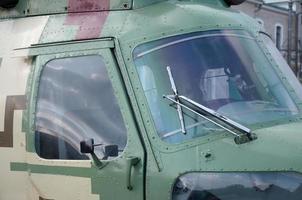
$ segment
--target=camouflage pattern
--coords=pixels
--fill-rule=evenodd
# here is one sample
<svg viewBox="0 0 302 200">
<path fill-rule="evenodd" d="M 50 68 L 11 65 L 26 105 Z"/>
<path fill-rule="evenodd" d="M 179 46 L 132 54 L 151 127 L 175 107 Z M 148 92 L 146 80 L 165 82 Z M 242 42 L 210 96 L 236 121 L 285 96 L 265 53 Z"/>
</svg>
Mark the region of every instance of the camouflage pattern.
<svg viewBox="0 0 302 200">
<path fill-rule="evenodd" d="M 160 38 L 198 31 L 224 29 L 245 29 L 257 38 L 261 28 L 255 21 L 241 13 L 230 9 L 223 0 L 203 0 L 181 1 L 147 0 L 23 0 L 13 10 L 0 9 L 0 81 L 0 174 L 1 180 L 0 187 L 0 200 L 20 200 L 51 199 L 55 200 L 78 199 L 130 199 L 170 199 L 173 184 L 179 175 L 192 171 L 291 171 L 302 172 L 301 146 L 300 121 L 294 122 L 284 125 L 280 124 L 271 128 L 260 129 L 257 133 L 260 139 L 240 146 L 233 143 L 232 136 L 225 134 L 176 145 L 167 144 L 160 140 L 155 130 L 147 104 L 132 58 L 132 51 L 137 45 Z M 54 58 L 90 54 L 102 54 L 111 68 L 112 78 L 124 109 L 123 113 L 129 120 L 127 126 L 129 131 L 127 147 L 123 155 L 115 160 L 109 161 L 99 168 L 91 161 L 46 160 L 38 157 L 34 148 L 34 116 L 39 73 L 46 62 Z M 131 191 L 126 188 L 126 159 L 133 156 L 142 159 L 134 171 L 133 183 L 134 187 Z M 204 153 L 210 151 L 215 157 L 210 160 L 204 159 Z M 234 158 L 235 162 L 230 162 L 230 155 Z M 92 43 L 99 39 L 104 39 L 98 43 Z M 80 41 L 84 46 L 76 46 Z M 112 51 L 117 56 L 112 58 Z"/>
</svg>

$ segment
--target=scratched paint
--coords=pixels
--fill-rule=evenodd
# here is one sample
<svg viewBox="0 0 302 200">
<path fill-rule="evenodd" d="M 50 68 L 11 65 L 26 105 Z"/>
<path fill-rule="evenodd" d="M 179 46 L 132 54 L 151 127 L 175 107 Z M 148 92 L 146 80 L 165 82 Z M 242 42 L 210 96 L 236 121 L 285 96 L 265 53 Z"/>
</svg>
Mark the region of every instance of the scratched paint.
<svg viewBox="0 0 302 200">
<path fill-rule="evenodd" d="M 77 32 L 75 38 L 76 39 L 87 39 L 98 38 L 101 34 L 104 25 L 109 13 L 110 5 L 110 0 L 68 0 L 68 11 L 69 13 L 66 18 L 64 25 L 68 26 L 72 25 L 74 26 L 78 26 Z M 106 10 L 101 12 L 85 12 L 88 11 L 94 11 L 96 10 Z M 82 11 L 84 13 L 78 13 Z"/>
</svg>

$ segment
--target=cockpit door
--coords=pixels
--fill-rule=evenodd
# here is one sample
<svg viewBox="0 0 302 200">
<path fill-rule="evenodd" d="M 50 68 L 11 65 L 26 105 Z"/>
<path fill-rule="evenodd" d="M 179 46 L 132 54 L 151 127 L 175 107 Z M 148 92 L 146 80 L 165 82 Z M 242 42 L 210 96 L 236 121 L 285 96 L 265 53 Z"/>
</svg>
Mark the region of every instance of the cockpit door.
<svg viewBox="0 0 302 200">
<path fill-rule="evenodd" d="M 80 44 L 75 43 L 61 44 L 59 49 L 52 46 L 32 49 L 35 59 L 35 64 L 28 87 L 29 93 L 29 107 L 25 116 L 25 124 L 27 135 L 27 163 L 13 163 L 12 168 L 17 171 L 23 171 L 29 175 L 28 199 L 49 199 L 56 200 L 79 199 L 124 199 L 139 200 L 144 199 L 143 193 L 144 156 L 144 152 L 135 123 L 120 74 L 112 52 L 114 46 L 112 40 L 100 40 Z M 95 140 L 94 155 L 80 153 L 80 141 Z M 119 152 L 108 154 L 108 148 L 112 147 Z"/>
</svg>

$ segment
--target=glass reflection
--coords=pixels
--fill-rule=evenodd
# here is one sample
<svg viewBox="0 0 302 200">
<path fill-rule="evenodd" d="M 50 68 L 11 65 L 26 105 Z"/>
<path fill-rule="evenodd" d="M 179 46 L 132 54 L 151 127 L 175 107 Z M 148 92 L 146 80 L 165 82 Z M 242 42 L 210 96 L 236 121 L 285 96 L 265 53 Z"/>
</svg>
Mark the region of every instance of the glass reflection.
<svg viewBox="0 0 302 200">
<path fill-rule="evenodd" d="M 253 125 L 259 123 L 263 124 L 275 121 L 286 121 L 300 114 L 298 108 L 289 93 L 289 89 L 284 86 L 279 76 L 273 68 L 272 64 L 268 60 L 253 37 L 245 31 L 233 30 L 225 30 L 223 31 L 210 31 L 194 33 L 167 38 L 144 44 L 137 47 L 134 51 L 133 56 L 142 85 L 158 132 L 163 140 L 173 143 L 179 143 L 185 140 L 206 135 L 212 132 L 222 131 L 219 128 L 209 123 L 189 112 L 185 111 L 185 121 L 188 131 L 186 136 L 180 134 L 179 120 L 175 108 L 163 99 L 161 95 L 172 94 L 166 67 L 170 65 L 179 93 L 240 123 L 246 126 Z"/>
<path fill-rule="evenodd" d="M 287 199 L 296 200 L 301 199 L 302 193 L 302 178 L 300 174 L 294 173 L 274 173 L 272 172 L 268 173 L 262 172 L 264 173 L 191 173 L 180 177 L 177 181 L 174 186 L 172 198 L 174 200 L 280 200 Z"/>
<path fill-rule="evenodd" d="M 103 59 L 99 56 L 86 56 L 84 57 L 76 57 L 53 60 L 46 64 L 42 73 L 38 94 L 38 99 L 36 113 L 36 148 L 37 152 L 41 157 L 49 159 L 87 159 L 87 156 L 79 154 L 79 149 L 80 141 L 91 138 L 97 143 L 118 145 L 121 152 L 126 144 L 126 130 L 121 113 L 114 94 L 110 79 L 109 79 Z M 101 148 L 96 148 L 97 153 L 101 156 Z"/>
</svg>

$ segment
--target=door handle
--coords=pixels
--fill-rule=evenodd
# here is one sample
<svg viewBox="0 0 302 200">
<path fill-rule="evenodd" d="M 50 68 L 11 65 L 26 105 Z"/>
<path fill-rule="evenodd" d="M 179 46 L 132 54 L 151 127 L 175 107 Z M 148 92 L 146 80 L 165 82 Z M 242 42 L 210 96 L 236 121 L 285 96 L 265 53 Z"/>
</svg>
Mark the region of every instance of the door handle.
<svg viewBox="0 0 302 200">
<path fill-rule="evenodd" d="M 133 188 L 131 181 L 132 175 L 132 167 L 134 167 L 140 162 L 140 158 L 136 157 L 128 157 L 127 159 L 126 157 L 127 163 L 127 169 L 126 167 L 127 172 L 126 181 L 127 189 L 131 191 Z"/>
</svg>

